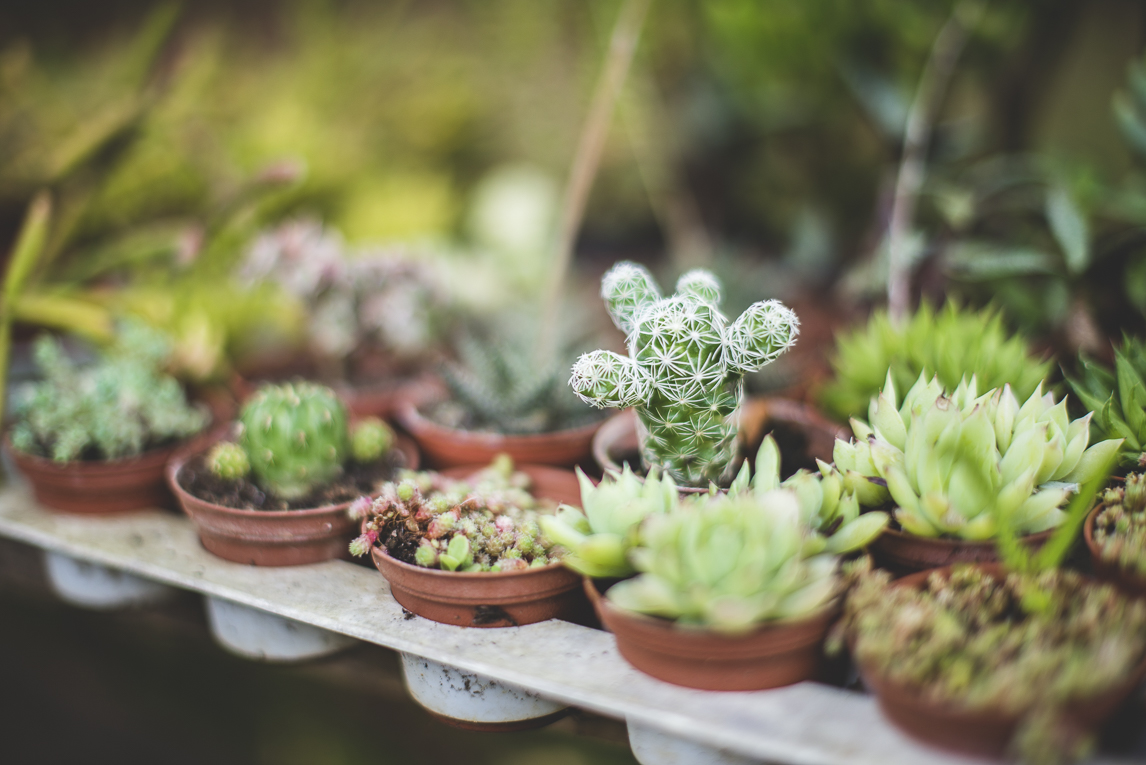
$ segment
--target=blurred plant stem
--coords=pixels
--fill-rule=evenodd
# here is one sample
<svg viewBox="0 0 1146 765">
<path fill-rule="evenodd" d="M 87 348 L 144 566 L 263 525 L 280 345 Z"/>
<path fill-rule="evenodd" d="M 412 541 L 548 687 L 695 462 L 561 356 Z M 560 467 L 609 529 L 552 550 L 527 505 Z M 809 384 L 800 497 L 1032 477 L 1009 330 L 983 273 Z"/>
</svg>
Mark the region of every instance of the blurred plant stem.
<svg viewBox="0 0 1146 765">
<path fill-rule="evenodd" d="M 970 33 L 983 13 L 984 5 L 976 0 L 964 0 L 957 4 L 937 36 L 919 82 L 905 125 L 902 154 L 888 227 L 888 276 L 887 289 L 889 314 L 894 322 L 900 323 L 910 311 L 911 259 L 911 235 L 916 207 L 926 173 L 926 158 L 934 124 L 947 92 L 956 64 Z"/>
<path fill-rule="evenodd" d="M 631 65 L 651 0 L 624 0 L 611 36 L 605 64 L 594 91 L 588 117 L 581 132 L 565 190 L 558 221 L 547 288 L 543 294 L 541 327 L 536 350 L 536 358 L 539 364 L 551 358 L 557 346 L 556 332 L 565 277 L 583 217 L 589 193 L 598 170 L 612 118 Z"/>
<path fill-rule="evenodd" d="M 33 199 L 29 206 L 19 233 L 12 250 L 0 300 L 0 422 L 2 422 L 6 403 L 8 370 L 11 345 L 11 333 L 15 303 L 44 248 L 48 237 L 52 206 L 51 197 L 47 192 L 40 192 Z"/>
</svg>

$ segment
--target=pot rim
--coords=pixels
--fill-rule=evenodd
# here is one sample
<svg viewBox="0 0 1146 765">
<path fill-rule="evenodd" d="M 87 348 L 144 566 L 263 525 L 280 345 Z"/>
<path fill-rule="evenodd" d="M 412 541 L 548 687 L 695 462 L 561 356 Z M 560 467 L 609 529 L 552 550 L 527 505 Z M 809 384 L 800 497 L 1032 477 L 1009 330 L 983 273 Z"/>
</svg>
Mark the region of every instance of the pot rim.
<svg viewBox="0 0 1146 765">
<path fill-rule="evenodd" d="M 228 439 L 221 437 L 200 448 L 187 449 L 172 456 L 166 465 L 165 474 L 168 485 L 182 504 L 189 500 L 222 513 L 248 518 L 271 519 L 317 516 L 338 512 L 345 512 L 355 500 L 309 508 L 303 508 L 292 510 L 253 510 L 230 507 L 196 497 L 181 486 L 178 480 L 179 474 L 191 459 L 206 452 L 217 443 Z M 390 449 L 408 453 L 414 448 L 403 436 L 396 434 L 395 445 Z"/>
<path fill-rule="evenodd" d="M 41 470 L 51 471 L 113 470 L 118 468 L 135 467 L 141 464 L 150 463 L 165 464 L 172 456 L 189 447 L 199 438 L 210 433 L 214 424 L 213 421 L 198 432 L 166 446 L 151 448 L 137 455 L 122 458 L 98 460 L 70 460 L 62 462 L 20 450 L 11 442 L 10 429 L 5 431 L 2 440 L 3 447 L 18 463 L 22 461 L 30 464 Z"/>
<path fill-rule="evenodd" d="M 898 529 L 894 529 L 889 526 L 884 528 L 880 536 L 886 536 L 900 541 L 949 548 L 995 548 L 995 539 L 981 540 L 968 540 L 946 537 L 928 537 L 917 535 Z M 1055 528 L 1018 537 L 1020 540 L 1037 541 L 1048 539 L 1054 533 Z M 929 571 L 937 570 L 936 568 L 925 569 Z"/>
<path fill-rule="evenodd" d="M 436 397 L 420 402 L 416 402 L 407 397 L 397 402 L 395 409 L 395 418 L 400 425 L 413 434 L 426 433 L 452 438 L 458 441 L 495 448 L 500 444 L 508 440 L 524 445 L 546 442 L 558 438 L 573 440 L 591 437 L 609 418 L 605 418 L 588 424 L 572 428 L 533 434 L 505 434 L 492 431 L 476 431 L 449 427 L 436 422 L 421 413 L 421 407 L 445 401 L 446 397 Z"/>
</svg>

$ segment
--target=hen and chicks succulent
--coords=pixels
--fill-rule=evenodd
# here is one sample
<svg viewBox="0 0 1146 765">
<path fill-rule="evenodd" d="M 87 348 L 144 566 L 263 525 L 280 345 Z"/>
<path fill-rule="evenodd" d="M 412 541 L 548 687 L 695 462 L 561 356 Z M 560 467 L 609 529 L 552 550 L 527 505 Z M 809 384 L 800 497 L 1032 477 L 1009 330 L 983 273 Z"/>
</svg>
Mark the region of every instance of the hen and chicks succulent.
<svg viewBox="0 0 1146 765">
<path fill-rule="evenodd" d="M 863 504 L 876 507 L 890 500 L 896 504 L 895 518 L 906 532 L 925 537 L 949 536 L 972 541 L 994 538 L 1001 523 L 1006 523 L 1018 534 L 1029 534 L 1057 527 L 1065 517 L 1060 509 L 1076 485 L 1092 480 L 1122 444 L 1121 439 L 1103 441 L 1088 447 L 1090 415 L 1071 421 L 1067 414 L 1065 399 L 1056 404 L 1051 393 L 1042 394 L 1041 384 L 1021 406 L 1009 385 L 978 395 L 975 377 L 964 381 L 949 395 L 938 379 L 921 376 L 900 402 L 890 372 L 881 395 L 870 402 L 868 423 L 852 419 L 852 429 L 858 439 L 850 443 L 837 439 L 834 455 L 836 468 L 847 477 L 853 474 L 869 479 Z"/>
<path fill-rule="evenodd" d="M 553 505 L 531 496 L 529 475 L 515 471 L 512 460 L 501 454 L 489 467 L 466 480 L 452 479 L 435 472 L 410 473 L 400 481 L 384 484 L 377 499 L 363 498 L 351 506 L 349 515 L 357 520 L 368 519 L 363 533 L 350 544 L 350 552 L 357 557 L 367 553 L 378 543 L 397 560 L 429 568 L 468 572 L 505 572 L 545 566 L 559 559 L 562 551 L 543 535 L 537 521 L 543 513 L 552 511 Z"/>
</svg>

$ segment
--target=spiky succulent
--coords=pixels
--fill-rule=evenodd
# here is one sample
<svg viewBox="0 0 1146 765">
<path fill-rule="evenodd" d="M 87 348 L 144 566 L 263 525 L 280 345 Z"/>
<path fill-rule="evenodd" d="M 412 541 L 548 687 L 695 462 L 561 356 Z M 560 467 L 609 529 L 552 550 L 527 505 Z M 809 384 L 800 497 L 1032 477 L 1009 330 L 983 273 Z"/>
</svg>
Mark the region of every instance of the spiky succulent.
<svg viewBox="0 0 1146 765">
<path fill-rule="evenodd" d="M 1078 398 L 1094 415 L 1090 426 L 1097 437 L 1124 439 L 1119 460 L 1125 465 L 1140 464 L 1146 449 L 1146 342 L 1125 336 L 1120 348 L 1115 349 L 1115 368 L 1112 370 L 1086 358 L 1080 359 L 1082 374 L 1077 377 L 1067 376 L 1067 381 Z"/>
<path fill-rule="evenodd" d="M 805 547 L 806 529 L 800 522 L 800 503 L 794 491 L 778 488 L 761 495 L 694 500 L 675 513 L 649 517 L 642 528 L 640 545 L 630 555 L 640 575 L 609 588 L 607 596 L 614 605 L 628 610 L 672 619 L 682 624 L 703 625 L 724 632 L 743 632 L 765 621 L 806 616 L 827 604 L 837 591 L 836 556 L 828 554 L 808 555 Z"/>
<path fill-rule="evenodd" d="M 564 367 L 556 363 L 539 363 L 532 350 L 533 344 L 528 338 L 529 331 L 516 331 L 507 337 L 498 332 L 486 338 L 475 335 L 464 335 L 457 343 L 458 361 L 444 366 L 441 372 L 453 398 L 435 409 L 435 418 L 447 425 L 474 430 L 488 430 L 508 434 L 527 434 L 544 433 L 577 427 L 600 418 L 599 414 L 577 399 L 566 383 Z"/>
<path fill-rule="evenodd" d="M 1127 476 L 1124 485 L 1108 488 L 1102 498 L 1102 508 L 1095 519 L 1093 538 L 1104 560 L 1112 562 L 1139 577 L 1146 577 L 1146 474 L 1134 473 Z"/>
<path fill-rule="evenodd" d="M 305 382 L 262 386 L 244 406 L 240 414 L 240 442 L 248 455 L 255 480 L 261 487 L 286 500 L 301 498 L 317 487 L 329 482 L 341 474 L 349 449 L 346 410 L 336 394 L 327 387 Z"/>
<path fill-rule="evenodd" d="M 512 462 L 503 455 L 488 468 L 467 481 L 451 479 L 434 472 L 410 473 L 401 482 L 386 483 L 373 503 L 355 503 L 350 509 L 351 518 L 369 518 L 363 534 L 351 543 L 350 552 L 357 556 L 365 554 L 378 542 L 396 559 L 421 566 L 452 571 L 483 572 L 511 571 L 543 566 L 560 558 L 562 551 L 542 535 L 538 522 L 541 512 L 552 512 L 553 507 L 534 498 L 528 491 L 530 480 L 526 474 L 514 471 Z"/>
<path fill-rule="evenodd" d="M 720 285 L 709 272 L 698 269 L 684 274 L 677 282 L 675 295 L 663 299 L 647 268 L 622 261 L 603 276 L 601 293 L 614 323 L 627 334 L 628 358 L 604 349 L 580 356 L 573 368 L 570 384 L 581 399 L 597 407 L 634 407 L 638 416 L 642 458 L 646 467 L 656 466 L 680 484 L 697 487 L 730 479 L 736 452 L 739 408 L 743 397 L 743 374 L 760 369 L 794 344 L 799 326 L 794 313 L 776 301 L 756 302 L 730 324 L 719 311 Z"/>
<path fill-rule="evenodd" d="M 679 506 L 679 494 L 670 476 L 658 476 L 655 469 L 641 482 L 626 464 L 621 474 L 606 475 L 596 487 L 578 467 L 583 511 L 563 505 L 554 516 L 542 516 L 539 521 L 545 535 L 568 551 L 563 560 L 565 565 L 584 575 L 599 578 L 629 576 L 635 572 L 629 559 L 629 552 L 637 540 L 637 529 L 648 516 L 664 514 Z"/>
<path fill-rule="evenodd" d="M 1082 703 L 1112 686 L 1123 682 L 1146 651 L 1146 602 L 1124 597 L 1111 585 L 1098 584 L 1071 571 L 1054 569 L 1036 575 L 1011 573 L 1003 581 L 976 567 L 955 567 L 948 579 L 933 573 L 921 589 L 891 585 L 885 571 L 861 580 L 848 594 L 842 630 L 853 640 L 855 660 L 867 671 L 916 690 L 939 703 L 972 710 L 993 710 L 1026 716 L 1015 743 L 1026 760 L 1042 761 L 1051 741 L 1062 745 L 1061 735 L 1079 729 L 1067 716 L 1067 703 Z M 1053 728 L 1042 724 L 1057 719 L 1057 737 Z"/>
<path fill-rule="evenodd" d="M 964 309 L 952 301 L 937 312 L 925 302 L 912 317 L 901 325 L 894 323 L 885 311 L 876 311 L 864 326 L 838 335 L 833 360 L 834 378 L 820 393 L 820 402 L 828 413 L 840 419 L 864 415 L 871 398 L 876 396 L 889 372 L 897 388 L 905 391 L 922 374 L 937 376 L 946 389 L 953 390 L 964 377 L 974 375 L 984 388 L 998 388 L 1009 384 L 1021 400 L 1027 398 L 1046 377 L 1050 369 L 1050 362 L 1038 360 L 1021 336 L 1007 334 L 999 311 Z"/>
<path fill-rule="evenodd" d="M 225 441 L 220 441 L 208 452 L 205 462 L 207 469 L 216 476 L 225 480 L 237 480 L 246 476 L 250 471 L 250 463 L 246 451 L 237 443 Z"/>
<path fill-rule="evenodd" d="M 875 484 L 882 484 L 896 505 L 895 518 L 906 532 L 927 537 L 948 536 L 971 540 L 992 539 L 1003 522 L 1020 535 L 1057 527 L 1065 517 L 1060 508 L 1072 490 L 1060 482 L 1081 484 L 1094 478 L 1120 446 L 1121 440 L 1107 440 L 1088 447 L 1090 415 L 1070 422 L 1065 399 L 1055 404 L 1053 394 L 1042 394 L 1041 384 L 1021 406 L 1009 386 L 978 395 L 976 378 L 961 382 L 952 395 L 947 395 L 938 379 L 921 376 L 899 405 L 895 385 L 889 373 L 883 392 L 869 403 L 869 422 L 851 420 L 857 442 L 836 441 L 834 455 L 837 468 L 847 476 L 853 471 Z M 867 498 L 870 504 L 880 504 L 888 498 L 880 488 Z"/>
<path fill-rule="evenodd" d="M 350 454 L 356 462 L 365 463 L 377 460 L 393 447 L 395 435 L 387 424 L 377 417 L 367 417 L 353 424 L 350 433 Z"/>
<path fill-rule="evenodd" d="M 116 459 L 134 456 L 155 447 L 184 439 L 202 430 L 210 420 L 207 412 L 190 404 L 177 380 L 162 371 L 170 351 L 165 336 L 141 323 L 126 322 L 120 326 L 115 344 L 92 365 L 79 368 L 66 354 L 58 342 L 46 334 L 35 341 L 34 358 L 45 379 L 27 386 L 16 398 L 11 439 L 16 449 L 62 462 L 81 459 Z"/>
</svg>

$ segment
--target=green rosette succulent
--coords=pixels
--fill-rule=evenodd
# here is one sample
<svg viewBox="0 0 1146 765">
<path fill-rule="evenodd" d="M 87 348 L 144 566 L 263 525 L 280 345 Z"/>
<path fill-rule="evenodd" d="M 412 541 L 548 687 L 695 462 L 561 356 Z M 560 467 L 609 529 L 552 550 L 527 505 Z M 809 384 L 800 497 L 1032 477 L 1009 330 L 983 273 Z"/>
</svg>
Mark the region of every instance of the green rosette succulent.
<svg viewBox="0 0 1146 765">
<path fill-rule="evenodd" d="M 936 375 L 948 390 L 954 389 L 965 376 L 975 375 L 984 388 L 999 388 L 1008 383 L 1021 399 L 1028 397 L 1050 372 L 1050 362 L 1038 360 L 1022 337 L 1007 333 L 999 311 L 964 309 L 952 301 L 937 311 L 925 302 L 907 321 L 897 325 L 884 310 L 875 312 L 864 326 L 837 336 L 835 355 L 832 359 L 834 378 L 820 393 L 820 403 L 829 414 L 842 419 L 863 414 L 889 373 L 900 390 L 906 390 L 921 374 Z"/>
<path fill-rule="evenodd" d="M 825 553 L 807 555 L 806 528 L 800 521 L 800 503 L 794 490 L 774 489 L 760 496 L 743 496 L 695 500 L 671 514 L 649 517 L 642 528 L 641 543 L 630 555 L 640 575 L 609 588 L 607 598 L 619 608 L 731 633 L 745 632 L 764 622 L 806 616 L 825 606 L 838 593 L 837 556 Z"/>
<path fill-rule="evenodd" d="M 679 493 L 670 475 L 658 476 L 654 470 L 642 483 L 626 465 L 620 474 L 606 475 L 596 487 L 578 467 L 576 472 L 580 483 L 583 511 L 563 505 L 554 516 L 541 516 L 539 523 L 545 536 L 568 551 L 563 560 L 565 565 L 586 576 L 597 578 L 622 578 L 636 573 L 629 559 L 629 552 L 636 541 L 639 526 L 647 517 L 669 513 L 679 505 Z"/>
<path fill-rule="evenodd" d="M 921 376 L 899 405 L 894 382 L 889 374 L 882 393 L 870 402 L 868 421 L 851 420 L 856 442 L 835 441 L 835 465 L 844 475 L 858 474 L 879 487 L 860 502 L 878 506 L 889 499 L 897 505 L 894 516 L 907 533 L 928 537 L 946 536 L 970 540 L 994 539 L 1002 522 L 1018 534 L 1036 533 L 1059 526 L 1066 516 L 1060 509 L 1075 487 L 1096 477 L 1121 446 L 1121 439 L 1107 440 L 1088 447 L 1090 415 L 1070 421 L 1064 400 L 1056 404 L 1052 393 L 1042 394 L 1041 384 L 1021 406 L 1009 385 L 978 395 L 976 378 L 962 381 L 953 393 L 947 396 L 939 379 Z"/>
<path fill-rule="evenodd" d="M 688 272 L 678 280 L 675 295 L 663 298 L 647 269 L 629 262 L 620 262 L 603 276 L 601 294 L 614 323 L 627 334 L 628 357 L 602 350 L 582 355 L 573 367 L 570 385 L 582 400 L 596 407 L 635 408 L 638 417 L 642 459 L 647 469 L 656 466 L 680 485 L 695 487 L 730 479 L 736 452 L 739 408 L 743 397 L 743 376 L 764 366 L 793 345 L 799 330 L 795 313 L 774 300 L 755 303 L 730 324 L 719 311 L 720 285 L 710 272 L 699 269 Z"/>
<path fill-rule="evenodd" d="M 341 474 L 350 449 L 345 407 L 332 390 L 324 386 L 305 382 L 295 382 L 279 385 L 266 385 L 259 389 L 244 406 L 240 415 L 240 442 L 247 454 L 256 483 L 282 499 L 290 500 L 301 498 L 317 487 L 328 483 Z"/>
<path fill-rule="evenodd" d="M 1119 457 L 1121 464 L 1131 466 L 1141 464 L 1146 447 L 1146 342 L 1125 336 L 1120 348 L 1115 349 L 1115 366 L 1113 370 L 1085 358 L 1081 358 L 1082 375 L 1077 377 L 1067 375 L 1067 382 L 1084 406 L 1094 413 L 1090 428 L 1097 437 L 1125 439 Z"/>
</svg>

